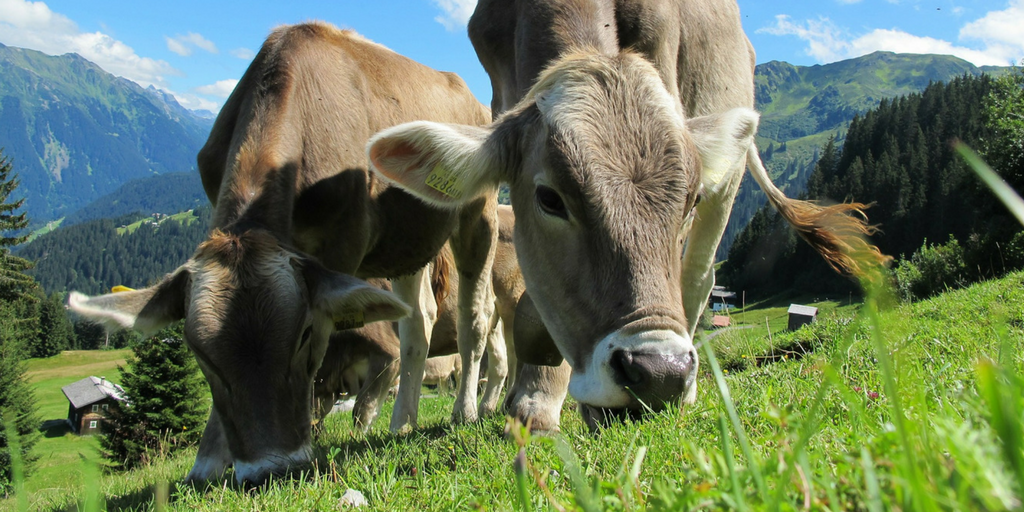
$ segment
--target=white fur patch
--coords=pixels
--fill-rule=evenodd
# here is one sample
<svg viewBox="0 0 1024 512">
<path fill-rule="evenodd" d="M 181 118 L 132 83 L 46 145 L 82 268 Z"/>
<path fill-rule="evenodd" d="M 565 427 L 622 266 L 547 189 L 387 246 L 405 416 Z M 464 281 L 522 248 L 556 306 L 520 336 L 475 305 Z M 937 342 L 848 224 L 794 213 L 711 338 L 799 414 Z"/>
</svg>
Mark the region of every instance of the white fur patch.
<svg viewBox="0 0 1024 512">
<path fill-rule="evenodd" d="M 636 352 L 653 353 L 668 355 L 684 354 L 693 350 L 691 338 L 666 330 L 643 332 L 631 335 L 625 335 L 618 331 L 607 336 L 596 346 L 588 365 L 581 369 L 574 368 L 569 385 L 569 394 L 579 402 L 598 407 L 615 408 L 625 407 L 631 403 L 632 397 L 624 388 L 615 381 L 610 364 L 612 354 L 619 349 Z M 696 368 L 690 373 L 690 380 L 696 377 Z"/>
</svg>

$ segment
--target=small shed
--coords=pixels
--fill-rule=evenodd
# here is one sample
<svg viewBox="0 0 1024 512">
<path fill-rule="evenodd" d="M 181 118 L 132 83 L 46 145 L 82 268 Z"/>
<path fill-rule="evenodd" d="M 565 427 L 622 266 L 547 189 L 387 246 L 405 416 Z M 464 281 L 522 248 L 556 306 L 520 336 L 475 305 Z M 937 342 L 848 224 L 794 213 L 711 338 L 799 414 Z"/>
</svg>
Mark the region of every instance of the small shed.
<svg viewBox="0 0 1024 512">
<path fill-rule="evenodd" d="M 115 407 L 119 403 L 124 400 L 123 390 L 120 386 L 101 377 L 91 376 L 63 387 L 62 390 L 69 401 L 68 421 L 74 431 L 80 435 L 90 435 L 101 432 L 104 424 L 109 416 L 111 407 Z"/>
<path fill-rule="evenodd" d="M 714 315 L 712 318 L 712 326 L 715 328 L 722 328 L 731 326 L 731 321 L 730 317 L 722 315 Z"/>
<path fill-rule="evenodd" d="M 807 324 L 813 323 L 816 319 L 818 308 L 814 307 L 795 304 L 791 304 L 788 310 L 788 330 L 794 331 Z"/>
<path fill-rule="evenodd" d="M 727 290 L 722 286 L 716 285 L 713 288 L 709 297 L 709 304 L 713 311 L 721 311 L 730 309 L 737 306 L 737 296 L 736 292 Z"/>
</svg>

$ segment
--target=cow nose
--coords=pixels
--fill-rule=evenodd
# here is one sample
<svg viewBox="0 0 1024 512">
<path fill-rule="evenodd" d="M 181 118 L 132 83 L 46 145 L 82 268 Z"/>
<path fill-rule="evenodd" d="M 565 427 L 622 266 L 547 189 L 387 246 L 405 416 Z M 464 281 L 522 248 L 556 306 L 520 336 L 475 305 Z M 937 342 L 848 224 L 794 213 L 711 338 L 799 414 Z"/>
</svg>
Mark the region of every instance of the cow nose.
<svg viewBox="0 0 1024 512">
<path fill-rule="evenodd" d="M 638 399 L 650 405 L 660 405 L 659 402 L 671 401 L 679 398 L 693 382 L 693 372 L 697 358 L 695 350 L 691 349 L 678 354 L 669 354 L 618 349 L 612 353 L 610 364 L 617 384 L 629 388 Z"/>
</svg>

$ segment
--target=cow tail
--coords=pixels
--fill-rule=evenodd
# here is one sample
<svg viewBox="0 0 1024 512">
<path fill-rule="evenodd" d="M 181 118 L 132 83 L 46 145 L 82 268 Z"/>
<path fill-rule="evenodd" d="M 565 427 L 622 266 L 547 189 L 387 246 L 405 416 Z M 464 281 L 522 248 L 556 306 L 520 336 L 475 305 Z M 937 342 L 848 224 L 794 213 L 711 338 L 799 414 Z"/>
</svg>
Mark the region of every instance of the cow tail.
<svg viewBox="0 0 1024 512">
<path fill-rule="evenodd" d="M 431 285 L 439 312 L 442 307 L 442 304 L 450 292 L 451 284 L 451 275 L 454 265 L 453 255 L 448 244 L 445 244 L 434 260 L 432 266 Z"/>
<path fill-rule="evenodd" d="M 878 232 L 877 226 L 868 224 L 865 211 L 872 205 L 854 202 L 823 206 L 813 202 L 788 198 L 773 183 L 759 158 L 756 146 L 752 144 L 747 153 L 747 163 L 755 180 L 766 194 L 770 203 L 825 260 L 835 271 L 861 278 L 873 278 L 878 268 L 887 265 L 891 258 L 882 254 L 878 248 L 865 239 Z"/>
</svg>

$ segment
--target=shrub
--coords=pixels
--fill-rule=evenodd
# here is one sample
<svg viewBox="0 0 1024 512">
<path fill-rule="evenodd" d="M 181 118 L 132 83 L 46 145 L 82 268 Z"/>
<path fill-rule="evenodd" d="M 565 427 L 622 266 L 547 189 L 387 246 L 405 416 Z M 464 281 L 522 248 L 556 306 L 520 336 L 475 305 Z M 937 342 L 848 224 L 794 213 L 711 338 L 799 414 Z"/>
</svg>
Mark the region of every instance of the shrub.
<svg viewBox="0 0 1024 512">
<path fill-rule="evenodd" d="M 948 289 L 961 287 L 973 281 L 968 274 L 965 259 L 965 251 L 954 237 L 950 236 L 949 241 L 945 244 L 929 245 L 926 239 L 923 244 L 909 259 L 903 259 L 895 270 L 896 286 L 901 298 L 906 301 L 920 300 L 936 295 Z"/>
<path fill-rule="evenodd" d="M 121 367 L 121 384 L 125 393 L 125 402 L 111 412 L 111 422 L 102 441 L 105 456 L 117 468 L 128 469 L 147 464 L 157 456 L 164 455 L 199 442 L 210 404 L 206 398 L 205 385 L 193 356 L 182 339 L 180 322 L 177 327 L 163 331 L 158 335 L 136 343 L 128 360 L 128 368 Z"/>
</svg>

